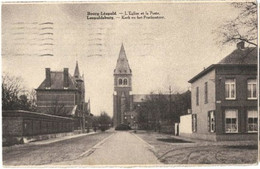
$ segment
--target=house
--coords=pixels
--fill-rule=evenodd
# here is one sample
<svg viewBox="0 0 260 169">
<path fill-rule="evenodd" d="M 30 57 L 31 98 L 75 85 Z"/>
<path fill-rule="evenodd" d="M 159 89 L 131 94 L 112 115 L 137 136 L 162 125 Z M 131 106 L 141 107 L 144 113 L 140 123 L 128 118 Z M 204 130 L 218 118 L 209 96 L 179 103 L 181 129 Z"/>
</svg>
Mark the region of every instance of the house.
<svg viewBox="0 0 260 169">
<path fill-rule="evenodd" d="M 258 120 L 257 101 L 258 92 L 257 89 L 257 48 L 245 47 L 243 42 L 239 42 L 236 49 L 230 54 L 216 64 L 213 64 L 189 80 L 191 84 L 191 93 L 192 111 L 190 123 L 192 124 L 192 133 L 188 132 L 187 133 L 180 131 L 180 134 L 184 136 L 216 141 L 223 140 L 250 140 L 257 139 L 258 125 L 257 118 Z"/>
<path fill-rule="evenodd" d="M 45 78 L 38 88 L 36 89 L 37 103 L 37 112 L 61 116 L 69 117 L 73 116 L 74 117 L 82 117 L 83 107 L 84 102 L 85 104 L 85 94 L 84 77 L 80 75 L 79 70 L 78 63 L 77 61 L 75 70 L 73 76 L 70 75 L 68 67 L 61 71 L 51 71 L 49 67 L 45 69 Z"/>
</svg>

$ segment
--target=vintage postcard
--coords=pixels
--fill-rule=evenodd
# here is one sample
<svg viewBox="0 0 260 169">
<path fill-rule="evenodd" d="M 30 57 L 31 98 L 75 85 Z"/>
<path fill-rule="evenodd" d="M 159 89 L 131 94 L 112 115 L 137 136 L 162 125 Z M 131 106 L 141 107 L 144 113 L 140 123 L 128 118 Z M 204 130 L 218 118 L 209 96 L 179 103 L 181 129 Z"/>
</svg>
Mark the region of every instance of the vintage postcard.
<svg viewBox="0 0 260 169">
<path fill-rule="evenodd" d="M 39 166 L 57 167 L 132 166 L 150 166 L 239 165 L 256 165 L 258 161 L 258 76 L 257 19 L 258 5 L 256 1 L 167 1 L 153 2 L 146 1 L 142 2 L 2 2 L 2 136 L 2 166 L 26 167 Z"/>
</svg>

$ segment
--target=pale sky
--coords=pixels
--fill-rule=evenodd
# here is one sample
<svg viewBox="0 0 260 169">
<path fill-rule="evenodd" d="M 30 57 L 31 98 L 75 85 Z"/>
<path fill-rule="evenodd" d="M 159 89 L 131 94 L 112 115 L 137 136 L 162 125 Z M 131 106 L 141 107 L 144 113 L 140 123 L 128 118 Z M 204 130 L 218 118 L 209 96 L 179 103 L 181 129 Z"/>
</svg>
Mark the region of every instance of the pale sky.
<svg viewBox="0 0 260 169">
<path fill-rule="evenodd" d="M 235 49 L 237 45 L 220 47 L 216 43 L 216 35 L 212 32 L 220 25 L 236 16 L 238 11 L 228 3 L 218 3 L 156 3 L 152 4 L 146 3 L 138 3 L 90 4 L 52 4 L 2 5 L 2 71 L 15 75 L 21 76 L 24 80 L 27 88 L 37 88 L 45 77 L 45 68 L 48 67 L 52 70 L 63 70 L 66 66 L 72 76 L 74 72 L 76 60 L 78 60 L 80 73 L 85 75 L 86 99 L 90 98 L 92 113 L 97 115 L 103 110 L 113 115 L 113 72 L 122 42 L 124 45 L 127 57 L 133 74 L 132 78 L 133 94 L 147 94 L 153 91 L 167 92 L 170 84 L 174 92 L 182 92 L 187 90 L 190 85 L 187 81 L 210 65 L 216 63 Z M 138 20 L 124 20 L 120 19 L 110 20 L 86 20 L 87 12 L 114 12 L 120 13 L 126 11 L 134 11 L 138 12 L 151 11 L 159 12 L 166 19 Z M 54 56 L 46 56 L 42 54 L 50 54 Z"/>
</svg>

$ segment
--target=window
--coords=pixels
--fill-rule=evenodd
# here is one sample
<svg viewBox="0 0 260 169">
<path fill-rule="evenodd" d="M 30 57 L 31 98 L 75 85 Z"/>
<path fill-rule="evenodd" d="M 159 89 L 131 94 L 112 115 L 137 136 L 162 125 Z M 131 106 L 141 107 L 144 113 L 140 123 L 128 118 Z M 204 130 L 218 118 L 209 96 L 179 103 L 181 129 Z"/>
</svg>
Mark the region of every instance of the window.
<svg viewBox="0 0 260 169">
<path fill-rule="evenodd" d="M 196 105 L 199 105 L 199 87 L 196 87 Z"/>
<path fill-rule="evenodd" d="M 215 132 L 215 111 L 209 111 L 208 114 L 208 131 L 211 132 Z"/>
<path fill-rule="evenodd" d="M 229 100 L 236 99 L 236 84 L 235 79 L 227 79 L 225 82 L 225 98 Z"/>
<path fill-rule="evenodd" d="M 192 132 L 197 132 L 197 114 L 192 114 Z"/>
<path fill-rule="evenodd" d="M 122 85 L 123 83 L 123 82 L 121 78 L 119 78 L 119 83 L 117 84 Z"/>
<path fill-rule="evenodd" d="M 204 99 L 206 105 L 208 102 L 208 82 L 205 82 L 204 86 L 204 90 L 205 94 L 204 92 L 205 97 L 205 101 Z"/>
<path fill-rule="evenodd" d="M 247 113 L 248 117 L 248 132 L 257 132 L 258 130 L 258 124 L 257 120 L 258 122 L 258 118 L 257 111 L 255 110 L 250 110 L 247 112 L 248 114 Z"/>
<path fill-rule="evenodd" d="M 257 84 L 256 79 L 251 79 L 247 81 L 248 96 L 248 99 L 257 99 Z"/>
<path fill-rule="evenodd" d="M 225 132 L 228 133 L 237 133 L 238 131 L 238 114 L 237 110 L 226 110 L 225 113 Z"/>
<path fill-rule="evenodd" d="M 127 79 L 125 78 L 123 82 L 124 85 L 127 85 Z"/>
</svg>

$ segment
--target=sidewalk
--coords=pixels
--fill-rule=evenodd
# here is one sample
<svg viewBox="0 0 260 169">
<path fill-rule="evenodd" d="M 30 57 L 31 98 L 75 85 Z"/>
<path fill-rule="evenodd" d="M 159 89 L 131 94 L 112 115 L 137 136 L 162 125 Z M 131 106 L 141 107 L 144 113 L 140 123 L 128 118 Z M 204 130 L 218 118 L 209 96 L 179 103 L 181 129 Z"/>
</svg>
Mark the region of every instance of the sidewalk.
<svg viewBox="0 0 260 169">
<path fill-rule="evenodd" d="M 2 147 L 2 150 L 7 150 L 15 148 L 13 147 L 18 147 L 34 145 L 45 145 L 61 141 L 70 139 L 75 138 L 81 137 L 89 135 L 97 134 L 101 132 L 102 131 L 99 131 L 95 132 L 83 133 L 72 135 L 64 136 L 62 137 L 50 138 L 46 140 L 39 140 L 30 142 L 23 144 L 17 144 L 10 146 Z"/>
<path fill-rule="evenodd" d="M 88 135 L 90 135 L 95 134 L 100 132 L 90 132 L 88 133 L 83 133 L 75 135 L 68 136 L 56 138 L 45 140 L 38 141 L 32 142 L 30 142 L 30 144 L 37 145 L 41 145 L 48 144 L 61 141 L 63 140 L 67 140 L 68 139 L 80 137 Z"/>
</svg>

